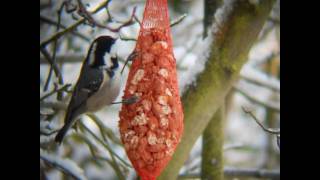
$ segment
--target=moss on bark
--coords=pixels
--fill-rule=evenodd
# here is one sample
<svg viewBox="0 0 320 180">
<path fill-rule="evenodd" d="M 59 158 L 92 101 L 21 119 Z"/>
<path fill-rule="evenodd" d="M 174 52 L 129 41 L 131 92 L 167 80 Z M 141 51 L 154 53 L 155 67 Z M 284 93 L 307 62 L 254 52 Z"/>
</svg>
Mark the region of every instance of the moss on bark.
<svg viewBox="0 0 320 180">
<path fill-rule="evenodd" d="M 203 134 L 202 151 L 202 152 L 201 175 L 202 179 L 215 180 L 222 180 L 224 171 L 223 170 L 223 142 L 224 136 L 223 129 L 223 123 L 225 115 L 225 107 L 223 104 L 217 111 L 212 118 L 206 128 Z"/>
<path fill-rule="evenodd" d="M 198 137 L 201 135 L 212 117 L 222 103 L 225 97 L 238 77 L 242 66 L 246 62 L 248 53 L 250 49 L 257 37 L 271 10 L 274 0 L 262 0 L 257 4 L 253 4 L 245 0 L 238 0 L 233 3 L 233 7 L 225 22 L 219 25 L 220 29 L 214 36 L 214 41 L 212 44 L 212 50 L 204 71 L 198 75 L 196 82 L 197 86 L 194 88 L 189 88 L 182 97 L 185 117 L 184 121 L 185 127 L 183 137 L 170 162 L 158 180 L 174 180 L 178 175 L 179 171 L 183 164 L 187 159 L 190 151 Z"/>
</svg>

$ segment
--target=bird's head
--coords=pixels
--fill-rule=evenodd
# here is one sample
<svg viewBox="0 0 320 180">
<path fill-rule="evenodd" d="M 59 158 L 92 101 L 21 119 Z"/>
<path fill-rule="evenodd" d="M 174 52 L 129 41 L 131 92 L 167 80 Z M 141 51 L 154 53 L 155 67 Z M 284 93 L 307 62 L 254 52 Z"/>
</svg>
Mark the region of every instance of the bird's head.
<svg viewBox="0 0 320 180">
<path fill-rule="evenodd" d="M 111 57 L 115 55 L 115 52 L 116 48 L 114 47 L 117 39 L 110 36 L 100 36 L 94 40 L 91 45 L 88 53 L 87 60 L 90 66 L 93 67 L 107 66 L 110 67 L 114 64 L 113 63 L 111 60 Z"/>
</svg>

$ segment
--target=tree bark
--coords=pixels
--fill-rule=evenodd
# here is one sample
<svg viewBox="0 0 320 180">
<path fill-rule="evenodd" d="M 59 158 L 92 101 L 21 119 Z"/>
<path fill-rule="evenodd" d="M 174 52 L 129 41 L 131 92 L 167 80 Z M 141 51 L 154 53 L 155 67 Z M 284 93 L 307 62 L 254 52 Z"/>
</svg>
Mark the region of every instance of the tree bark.
<svg viewBox="0 0 320 180">
<path fill-rule="evenodd" d="M 222 105 L 217 111 L 210 121 L 205 130 L 203 134 L 202 149 L 202 154 L 201 175 L 202 180 L 203 179 L 214 180 L 222 180 L 223 178 L 224 171 L 223 170 L 223 141 L 224 137 L 223 126 L 225 114 L 225 105 Z"/>
<path fill-rule="evenodd" d="M 257 2 L 257 4 L 244 0 L 236 0 L 229 4 L 231 8 L 225 20 L 219 24 L 219 29 L 215 33 L 209 58 L 206 63 L 204 71 L 197 76 L 196 84 L 196 88 L 189 88 L 184 94 L 182 98 L 183 102 L 185 119 L 184 120 L 185 127 L 183 137 L 174 154 L 170 162 L 158 180 L 173 180 L 177 178 L 180 169 L 188 157 L 190 151 L 198 137 L 201 135 L 212 117 L 220 106 L 234 83 L 237 79 L 242 66 L 246 62 L 249 50 L 255 41 L 272 8 L 274 0 L 262 0 Z"/>
</svg>

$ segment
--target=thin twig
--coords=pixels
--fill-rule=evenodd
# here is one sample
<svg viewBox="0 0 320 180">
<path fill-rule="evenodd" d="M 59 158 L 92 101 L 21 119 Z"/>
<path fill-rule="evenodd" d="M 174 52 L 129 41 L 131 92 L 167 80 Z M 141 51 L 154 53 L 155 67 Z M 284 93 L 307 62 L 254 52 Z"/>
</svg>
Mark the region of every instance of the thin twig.
<svg viewBox="0 0 320 180">
<path fill-rule="evenodd" d="M 63 78 L 59 68 L 58 68 L 57 64 L 53 62 L 52 57 L 51 59 L 49 52 L 45 49 L 47 48 L 43 47 L 41 49 L 40 47 L 40 52 L 42 53 L 45 58 L 49 63 L 53 69 L 53 70 L 55 73 L 56 77 L 58 77 L 59 84 L 63 84 Z"/>
<path fill-rule="evenodd" d="M 84 176 L 83 170 L 74 162 L 69 159 L 63 159 L 59 157 L 48 153 L 40 149 L 40 159 L 49 164 L 61 170 L 65 173 L 69 175 L 78 180 L 84 180 L 88 179 Z"/>
<path fill-rule="evenodd" d="M 58 56 L 56 57 L 56 61 L 57 65 L 59 63 L 82 63 L 85 57 L 85 55 L 79 54 L 71 54 L 69 55 L 64 55 Z M 45 58 L 41 57 L 40 58 L 40 64 L 48 64 L 48 62 Z M 123 58 L 119 57 L 118 56 L 118 60 L 123 63 L 126 61 Z"/>
<path fill-rule="evenodd" d="M 233 85 L 234 89 L 245 97 L 250 101 L 257 104 L 262 106 L 265 107 L 269 108 L 275 111 L 276 112 L 280 113 L 280 106 L 277 104 L 270 102 L 265 102 L 251 95 L 245 91 L 242 87 L 238 85 Z"/>
<path fill-rule="evenodd" d="M 56 102 L 47 102 L 41 101 L 40 103 L 40 107 L 46 108 L 50 108 L 58 110 L 65 110 L 67 109 L 67 105 L 64 103 L 60 101 Z"/>
<path fill-rule="evenodd" d="M 48 44 L 52 42 L 53 40 L 61 38 L 64 35 L 69 32 L 70 32 L 80 25 L 84 23 L 87 20 L 84 18 L 82 18 L 67 28 L 63 30 L 56 33 L 47 39 L 43 41 L 40 43 L 40 47 L 44 47 Z M 90 14 L 94 14 L 98 12 L 104 8 L 109 2 L 111 0 L 107 0 L 98 5 Z"/>
<path fill-rule="evenodd" d="M 270 81 L 260 78 L 256 76 L 248 76 L 247 74 L 243 74 L 242 72 L 241 77 L 242 79 L 254 84 L 258 85 L 259 86 L 265 87 L 272 90 L 280 93 L 280 82 L 276 80 L 274 81 Z"/>
<path fill-rule="evenodd" d="M 129 164 L 118 155 L 104 142 L 94 133 L 86 126 L 80 121 L 81 122 L 79 122 L 82 127 L 88 132 L 103 146 L 112 154 L 124 164 L 129 167 L 131 168 L 133 167 Z"/>
<path fill-rule="evenodd" d="M 52 63 L 50 67 L 49 73 L 43 90 L 46 91 L 47 91 L 48 87 L 50 83 L 51 78 L 53 71 L 53 66 L 56 66 L 56 59 L 57 43 L 57 38 L 54 42 L 53 49 L 53 53 L 51 57 L 52 59 Z M 61 19 L 62 10 L 65 4 L 66 3 L 62 3 L 62 4 L 58 11 L 57 10 L 58 18 L 56 27 L 56 31 L 59 32 L 60 27 Z M 58 100 L 62 99 L 62 94 L 60 93 L 59 92 L 57 98 Z"/>
<path fill-rule="evenodd" d="M 184 20 L 187 16 L 187 14 L 184 14 L 182 15 L 176 19 L 171 21 L 170 26 L 172 27 L 178 24 Z"/>
<path fill-rule="evenodd" d="M 262 129 L 267 132 L 271 134 L 280 134 L 280 129 L 265 128 L 264 126 L 253 113 L 252 111 L 247 108 L 243 106 L 242 105 L 242 110 L 247 114 L 249 114 Z"/>
<path fill-rule="evenodd" d="M 40 98 L 40 101 L 42 101 L 48 97 L 56 93 L 57 92 L 63 91 L 67 91 L 68 93 L 68 88 L 72 85 L 70 84 L 65 84 L 65 85 L 59 88 L 57 87 L 59 86 L 55 85 L 53 90 L 50 92 L 44 95 Z"/>
<path fill-rule="evenodd" d="M 135 15 L 134 15 L 133 19 L 134 18 L 137 23 L 138 21 L 139 26 L 142 27 L 142 24 L 138 17 Z"/>
<path fill-rule="evenodd" d="M 89 23 L 90 24 L 98 27 L 107 29 L 112 32 L 119 32 L 121 28 L 125 27 L 126 26 L 132 25 L 135 22 L 133 22 L 136 10 L 136 7 L 133 8 L 132 14 L 129 20 L 125 22 L 118 27 L 116 28 L 112 28 L 108 26 L 102 24 L 96 21 L 93 17 L 86 9 L 81 0 L 77 0 L 79 7 L 79 11 L 81 16 L 85 18 Z"/>
<path fill-rule="evenodd" d="M 137 39 L 136 38 L 124 37 L 122 37 L 119 33 L 119 38 L 124 41 L 137 41 Z"/>
<path fill-rule="evenodd" d="M 45 131 L 42 129 L 40 129 L 40 135 L 50 136 L 51 135 L 58 132 L 60 129 L 53 130 L 49 132 Z"/>
<path fill-rule="evenodd" d="M 280 179 L 280 171 L 278 170 L 257 169 L 253 168 L 236 168 L 226 167 L 224 170 L 224 174 L 227 176 L 245 177 L 265 178 L 278 179 Z"/>
<path fill-rule="evenodd" d="M 47 17 L 40 15 L 40 21 L 42 21 L 46 23 L 51 25 L 55 25 L 55 27 L 58 23 L 51 19 Z M 87 37 L 79 32 L 75 31 L 71 31 L 70 33 L 88 42 L 91 40 L 89 39 L 91 38 Z M 64 29 L 68 28 L 64 25 L 63 26 L 60 22 L 60 27 Z"/>
<path fill-rule="evenodd" d="M 115 164 L 109 159 L 105 157 L 98 156 L 94 158 L 97 160 L 103 161 L 107 161 L 112 167 L 116 172 L 116 173 L 120 173 L 121 173 L 121 175 L 119 174 L 118 175 L 119 180 L 121 176 L 124 176 L 122 175 L 122 172 L 117 164 Z M 124 166 L 122 166 L 127 172 L 128 170 L 128 168 Z M 125 177 L 121 177 L 123 178 Z"/>
<path fill-rule="evenodd" d="M 248 177 L 261 178 L 280 179 L 280 171 L 278 170 L 268 170 L 264 169 L 246 168 L 235 168 L 227 167 L 225 168 L 224 169 L 224 175 L 230 177 Z M 196 173 L 192 174 L 183 174 L 179 175 L 178 179 L 196 179 L 201 178 L 201 175 Z"/>
<path fill-rule="evenodd" d="M 99 128 L 101 132 L 103 138 L 106 142 L 106 137 L 103 135 L 105 134 L 107 135 L 109 139 L 110 139 L 115 143 L 120 146 L 123 146 L 119 138 L 116 137 L 113 132 L 109 127 L 105 126 L 103 122 L 102 122 L 100 118 L 98 118 L 95 114 L 89 113 L 87 113 L 87 116 L 94 121 Z"/>
<path fill-rule="evenodd" d="M 83 142 L 84 140 L 84 144 L 85 142 L 89 148 L 90 152 L 94 159 L 97 155 L 96 154 L 97 149 L 98 149 L 94 143 L 92 142 L 91 141 L 88 137 L 83 134 L 79 133 L 76 133 L 72 134 L 73 137 L 81 139 Z"/>
</svg>

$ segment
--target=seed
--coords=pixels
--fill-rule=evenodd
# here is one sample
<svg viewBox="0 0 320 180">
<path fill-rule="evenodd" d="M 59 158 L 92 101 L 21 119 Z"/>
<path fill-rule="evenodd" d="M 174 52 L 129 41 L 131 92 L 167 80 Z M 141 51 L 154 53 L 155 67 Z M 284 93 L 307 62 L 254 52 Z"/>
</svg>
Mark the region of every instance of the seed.
<svg viewBox="0 0 320 180">
<path fill-rule="evenodd" d="M 154 116 L 150 116 L 148 119 L 148 126 L 150 130 L 156 130 L 157 129 L 159 125 L 158 126 L 158 121 Z"/>
<path fill-rule="evenodd" d="M 150 47 L 153 43 L 153 38 L 151 34 L 144 34 L 142 38 L 144 40 L 140 41 L 141 43 L 141 49 L 145 49 L 146 50 L 150 48 Z"/>
<path fill-rule="evenodd" d="M 152 159 L 151 153 L 150 153 L 146 151 L 144 151 L 143 154 L 141 154 L 142 159 L 148 164 L 152 163 L 153 161 L 153 157 Z"/>
<path fill-rule="evenodd" d="M 134 134 L 135 136 L 135 132 L 131 130 L 130 130 L 124 134 L 124 139 L 125 141 L 129 141 Z"/>
<path fill-rule="evenodd" d="M 155 167 L 153 166 L 155 165 L 149 164 L 151 165 L 147 165 L 146 169 L 149 171 L 153 171 Z"/>
<path fill-rule="evenodd" d="M 172 156 L 174 152 L 173 148 L 168 148 L 170 149 L 166 150 L 166 154 L 170 156 Z"/>
<path fill-rule="evenodd" d="M 154 156 L 153 154 L 154 159 L 159 160 L 159 159 L 163 159 L 165 156 L 164 152 L 157 152 L 159 153 L 154 153 Z"/>
<path fill-rule="evenodd" d="M 139 114 L 141 115 L 136 115 L 133 120 L 132 123 L 133 126 L 140 125 L 140 126 L 143 125 L 147 124 L 148 118 L 144 113 Z"/>
<path fill-rule="evenodd" d="M 158 73 L 160 75 L 164 77 L 165 78 L 169 77 L 168 76 L 168 72 L 165 68 L 161 68 Z"/>
<path fill-rule="evenodd" d="M 133 136 L 131 140 L 130 141 L 130 146 L 134 149 L 137 147 L 139 140 L 138 136 Z"/>
<path fill-rule="evenodd" d="M 143 107 L 145 111 L 150 111 L 151 109 L 151 102 L 148 100 L 144 99 L 142 102 Z"/>
<path fill-rule="evenodd" d="M 134 94 L 136 91 L 137 87 L 135 86 L 130 86 L 128 91 L 129 91 L 130 94 Z"/>
<path fill-rule="evenodd" d="M 142 62 L 143 64 L 147 64 L 153 62 L 154 58 L 154 55 L 150 53 L 143 53 L 142 56 Z"/>
<path fill-rule="evenodd" d="M 162 54 L 160 53 L 162 52 L 168 48 L 168 44 L 164 41 L 158 41 L 154 43 L 150 48 L 150 52 L 156 55 Z"/>
<path fill-rule="evenodd" d="M 166 141 L 165 142 L 169 149 L 170 148 L 172 147 L 172 141 L 170 139 L 166 139 Z"/>
<path fill-rule="evenodd" d="M 133 94 L 138 98 L 139 98 L 143 95 L 142 94 L 141 92 L 137 92 Z"/>
<path fill-rule="evenodd" d="M 140 160 L 141 161 L 136 161 L 138 168 L 142 168 L 146 165 L 145 164 L 144 162 Z"/>
<path fill-rule="evenodd" d="M 137 85 L 139 81 L 143 78 L 144 74 L 144 70 L 140 69 L 138 70 L 137 71 L 133 77 L 133 79 L 131 81 L 132 84 Z"/>
<path fill-rule="evenodd" d="M 160 118 L 160 127 L 165 128 L 167 128 L 169 123 L 168 119 L 164 117 Z"/>
<path fill-rule="evenodd" d="M 134 129 L 138 136 L 141 137 L 142 137 L 147 133 L 148 129 L 146 126 L 135 126 Z"/>
<path fill-rule="evenodd" d="M 165 138 L 161 137 L 157 139 L 157 143 L 159 144 L 163 144 L 165 142 Z"/>
<path fill-rule="evenodd" d="M 143 108 L 141 107 L 137 107 L 137 110 L 135 111 L 142 113 L 143 112 Z"/>
<path fill-rule="evenodd" d="M 148 132 L 148 136 L 147 139 L 149 144 L 152 145 L 156 144 L 157 140 L 157 138 L 155 134 L 151 132 Z"/>
<path fill-rule="evenodd" d="M 138 160 L 140 157 L 139 152 L 138 154 L 135 150 L 131 150 L 129 151 L 128 152 L 128 156 L 135 160 Z"/>
<path fill-rule="evenodd" d="M 162 105 L 167 105 L 168 98 L 166 97 L 168 96 L 159 96 L 158 99 L 158 103 Z"/>
<path fill-rule="evenodd" d="M 154 144 L 156 145 L 151 145 L 148 147 L 148 151 L 151 152 L 159 152 L 164 150 L 165 148 L 166 150 L 166 146 L 163 144 Z"/>
<path fill-rule="evenodd" d="M 168 96 L 172 96 L 172 95 L 171 91 L 167 88 L 166 87 L 165 92 Z"/>
<path fill-rule="evenodd" d="M 170 106 L 166 105 L 168 106 L 163 106 L 162 109 L 163 113 L 166 115 L 170 114 L 172 112 Z"/>
</svg>

